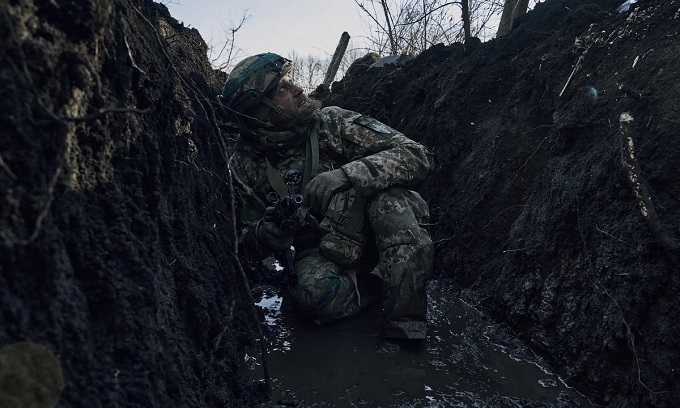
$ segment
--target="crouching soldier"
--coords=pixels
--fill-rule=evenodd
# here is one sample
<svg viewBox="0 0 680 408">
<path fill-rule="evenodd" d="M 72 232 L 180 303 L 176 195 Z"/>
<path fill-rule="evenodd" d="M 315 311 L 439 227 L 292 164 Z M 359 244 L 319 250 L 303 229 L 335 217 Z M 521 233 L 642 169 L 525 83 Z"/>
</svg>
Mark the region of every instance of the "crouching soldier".
<svg viewBox="0 0 680 408">
<path fill-rule="evenodd" d="M 337 107 L 322 107 L 319 101 L 309 98 L 291 79 L 292 62 L 276 54 L 268 53 L 249 57 L 237 64 L 225 83 L 220 99 L 226 109 L 235 115 L 240 127 L 240 140 L 230 160 L 230 168 L 241 197 L 240 219 L 243 228 L 240 237 L 241 255 L 260 260 L 274 254 L 290 275 L 286 294 L 299 311 L 320 322 L 335 320 L 354 315 L 376 299 L 380 300 L 384 319 L 383 336 L 387 339 L 424 339 L 426 335 L 426 299 L 425 282 L 432 269 L 433 243 L 423 226 L 428 220 L 428 207 L 420 195 L 410 189 L 416 188 L 428 178 L 433 166 L 432 151 L 395 130 L 369 117 Z M 378 297 L 371 290 L 371 281 L 380 282 Z"/>
</svg>

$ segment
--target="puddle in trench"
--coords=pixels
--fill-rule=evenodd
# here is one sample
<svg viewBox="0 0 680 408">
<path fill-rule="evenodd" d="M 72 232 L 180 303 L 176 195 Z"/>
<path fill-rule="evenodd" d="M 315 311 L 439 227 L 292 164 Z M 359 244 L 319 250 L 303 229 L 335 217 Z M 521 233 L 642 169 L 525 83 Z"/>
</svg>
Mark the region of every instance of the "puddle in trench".
<svg viewBox="0 0 680 408">
<path fill-rule="evenodd" d="M 265 309 L 268 347 L 267 361 L 272 384 L 272 400 L 260 407 L 484 407 L 588 407 L 592 406 L 574 390 L 567 388 L 544 362 L 498 325 L 490 325 L 481 313 L 458 299 L 456 292 L 447 282 L 433 281 L 428 285 L 428 338 L 420 347 L 389 354 L 378 352 L 379 320 L 377 310 L 371 310 L 361 315 L 331 324 L 315 325 L 298 318 L 284 307 L 282 312 L 282 298 L 273 291 L 267 291 L 257 305 Z M 262 378 L 260 355 L 252 351 L 244 357 L 243 374 L 255 379 Z"/>
</svg>

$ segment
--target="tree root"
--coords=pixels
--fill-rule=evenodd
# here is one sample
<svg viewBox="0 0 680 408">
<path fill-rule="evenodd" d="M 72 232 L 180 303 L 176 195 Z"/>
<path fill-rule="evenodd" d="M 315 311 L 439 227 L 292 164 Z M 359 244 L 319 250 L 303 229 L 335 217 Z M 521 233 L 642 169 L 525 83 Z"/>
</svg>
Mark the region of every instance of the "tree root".
<svg viewBox="0 0 680 408">
<path fill-rule="evenodd" d="M 627 111 L 620 115 L 620 122 L 619 126 L 621 134 L 622 164 L 627 173 L 629 182 L 641 212 L 656 241 L 662 248 L 671 261 L 676 262 L 678 258 L 678 254 L 680 246 L 669 233 L 666 232 L 654 205 L 646 181 L 643 176 L 639 163 L 635 155 L 633 136 L 631 125 L 633 118 Z"/>
</svg>

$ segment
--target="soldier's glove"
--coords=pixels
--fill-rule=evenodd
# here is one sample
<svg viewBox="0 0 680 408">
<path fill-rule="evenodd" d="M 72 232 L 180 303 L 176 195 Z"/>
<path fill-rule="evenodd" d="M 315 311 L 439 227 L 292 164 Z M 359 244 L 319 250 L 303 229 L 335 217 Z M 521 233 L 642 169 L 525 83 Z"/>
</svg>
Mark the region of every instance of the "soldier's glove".
<svg viewBox="0 0 680 408">
<path fill-rule="evenodd" d="M 296 226 L 292 226 L 289 228 L 282 228 L 274 222 L 266 221 L 267 215 L 276 213 L 276 209 L 273 207 L 268 207 L 265 211 L 265 217 L 257 224 L 256 231 L 257 238 L 260 243 L 273 253 L 281 253 L 290 248 L 293 243 Z"/>
<path fill-rule="evenodd" d="M 311 207 L 319 210 L 324 215 L 332 198 L 336 193 L 350 189 L 352 185 L 350 180 L 342 168 L 330 171 L 321 173 L 315 176 L 308 184 L 305 189 L 305 201 Z"/>
</svg>

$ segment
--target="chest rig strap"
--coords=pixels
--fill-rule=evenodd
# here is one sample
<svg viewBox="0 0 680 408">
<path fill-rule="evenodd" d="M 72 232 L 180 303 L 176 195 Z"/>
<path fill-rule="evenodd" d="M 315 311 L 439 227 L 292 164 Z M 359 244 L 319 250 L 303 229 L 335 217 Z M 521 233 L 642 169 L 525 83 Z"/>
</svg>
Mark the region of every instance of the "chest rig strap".
<svg viewBox="0 0 680 408">
<path fill-rule="evenodd" d="M 317 173 L 319 165 L 318 125 L 315 125 L 310 129 L 309 136 L 306 143 L 306 149 L 305 168 L 300 193 L 308 183 Z M 289 193 L 288 188 L 282 177 L 273 167 L 268 157 L 266 157 L 267 173 L 267 178 L 272 188 L 281 196 L 287 196 Z"/>
</svg>

